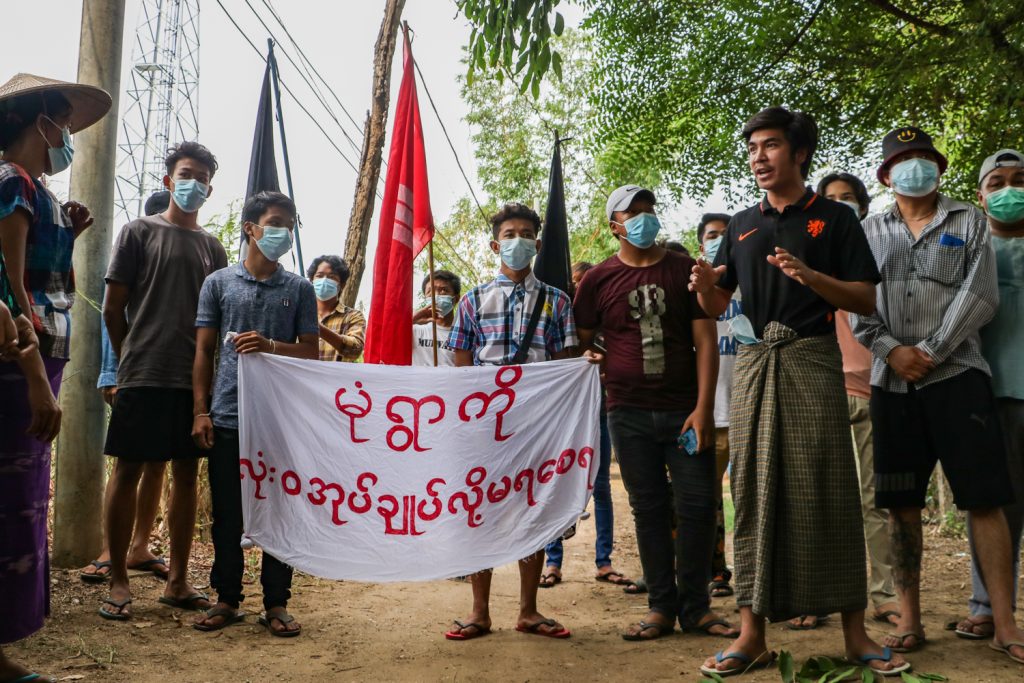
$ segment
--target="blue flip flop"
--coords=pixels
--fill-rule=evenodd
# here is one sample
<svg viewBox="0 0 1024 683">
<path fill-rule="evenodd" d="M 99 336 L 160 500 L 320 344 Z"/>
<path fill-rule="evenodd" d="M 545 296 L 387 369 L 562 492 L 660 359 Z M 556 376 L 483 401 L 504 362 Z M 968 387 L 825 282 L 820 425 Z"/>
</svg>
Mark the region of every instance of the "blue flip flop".
<svg viewBox="0 0 1024 683">
<path fill-rule="evenodd" d="M 29 683 L 41 681 L 48 683 L 55 683 L 55 679 L 51 677 L 44 677 L 37 673 L 31 673 L 9 682 L 10 683 Z"/>
<path fill-rule="evenodd" d="M 736 667 L 720 670 L 715 667 L 700 666 L 700 672 L 706 675 L 716 674 L 720 677 L 726 677 L 744 674 L 748 672 L 768 667 L 774 663 L 777 656 L 774 651 L 764 651 L 754 659 L 740 652 L 726 654 L 724 650 L 716 653 L 715 658 L 717 664 L 729 659 L 736 659 L 742 664 Z"/>
<path fill-rule="evenodd" d="M 884 647 L 882 654 L 878 655 L 870 654 L 861 656 L 857 658 L 858 662 L 868 667 L 874 673 L 883 677 L 893 677 L 898 676 L 903 672 L 911 669 L 911 665 L 908 661 L 901 666 L 886 670 L 877 668 L 871 666 L 871 662 L 875 661 L 888 662 L 892 660 L 892 650 L 888 647 Z"/>
</svg>

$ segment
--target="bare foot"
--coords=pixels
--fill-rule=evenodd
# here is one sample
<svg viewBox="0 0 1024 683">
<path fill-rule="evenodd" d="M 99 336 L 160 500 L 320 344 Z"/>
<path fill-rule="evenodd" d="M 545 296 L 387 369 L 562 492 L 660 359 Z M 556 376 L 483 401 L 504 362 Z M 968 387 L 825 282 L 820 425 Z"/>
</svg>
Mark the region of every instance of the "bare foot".
<svg viewBox="0 0 1024 683">
<path fill-rule="evenodd" d="M 805 615 L 793 619 L 788 622 L 787 627 L 791 630 L 812 630 L 817 628 L 827 620 L 827 617 L 821 617 L 813 615 Z"/>
<path fill-rule="evenodd" d="M 687 628 L 691 630 L 697 629 L 709 635 L 731 638 L 739 637 L 740 631 L 726 622 L 724 618 L 709 610 L 694 626 Z"/>
<path fill-rule="evenodd" d="M 901 616 L 900 611 L 900 606 L 894 602 L 889 602 L 877 606 L 874 613 L 874 618 L 879 621 L 887 622 L 894 626 L 898 626 L 899 620 Z"/>
</svg>

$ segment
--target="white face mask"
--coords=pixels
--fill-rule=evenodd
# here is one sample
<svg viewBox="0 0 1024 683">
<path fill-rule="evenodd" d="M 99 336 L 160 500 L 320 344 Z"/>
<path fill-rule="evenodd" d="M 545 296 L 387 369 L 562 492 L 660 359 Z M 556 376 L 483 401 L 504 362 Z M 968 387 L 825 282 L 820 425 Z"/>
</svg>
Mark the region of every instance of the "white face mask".
<svg viewBox="0 0 1024 683">
<path fill-rule="evenodd" d="M 841 204 L 848 206 L 854 213 L 859 219 L 861 215 L 861 209 L 859 204 L 855 202 L 842 200 L 836 200 Z"/>
</svg>

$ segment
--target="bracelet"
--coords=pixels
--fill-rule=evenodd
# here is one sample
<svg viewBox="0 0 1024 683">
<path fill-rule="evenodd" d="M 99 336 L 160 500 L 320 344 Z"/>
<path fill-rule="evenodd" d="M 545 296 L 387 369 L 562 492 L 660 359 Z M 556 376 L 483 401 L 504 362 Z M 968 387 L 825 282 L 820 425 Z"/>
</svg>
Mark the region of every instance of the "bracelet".
<svg viewBox="0 0 1024 683">
<path fill-rule="evenodd" d="M 272 339 L 270 340 L 271 346 L 270 354 L 276 354 L 276 341 Z"/>
<path fill-rule="evenodd" d="M 204 417 L 208 418 L 211 417 L 211 413 L 200 413 L 195 416 L 196 417 Z"/>
</svg>

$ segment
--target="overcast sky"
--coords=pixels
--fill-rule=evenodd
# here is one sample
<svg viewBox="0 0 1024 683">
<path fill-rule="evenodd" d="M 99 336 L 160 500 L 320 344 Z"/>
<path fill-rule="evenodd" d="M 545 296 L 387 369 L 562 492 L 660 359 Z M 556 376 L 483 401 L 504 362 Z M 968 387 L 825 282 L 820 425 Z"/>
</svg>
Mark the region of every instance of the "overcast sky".
<svg viewBox="0 0 1024 683">
<path fill-rule="evenodd" d="M 200 22 L 199 139 L 217 155 L 221 167 L 213 182 L 215 192 L 201 213 L 201 220 L 225 211 L 229 203 L 244 196 L 258 97 L 264 69 L 262 61 L 231 24 L 215 0 L 203 0 Z M 370 105 L 373 48 L 383 14 L 384 0 L 270 0 L 290 32 L 360 125 Z M 306 262 L 320 253 L 342 253 L 357 176 L 286 93 L 283 103 L 296 199 L 303 221 L 302 245 Z M 415 31 L 414 54 L 460 158 L 479 194 L 468 126 L 463 120 L 467 109 L 459 96 L 457 78 L 465 69 L 460 61 L 469 30 L 452 0 L 407 0 L 403 16 Z M 81 0 L 37 0 L 31 3 L 5 2 L 5 26 L 33 26 L 39 29 L 5 33 L 2 81 L 21 71 L 72 81 L 76 79 L 81 11 Z M 420 90 L 421 114 L 424 126 L 433 213 L 438 224 L 448 216 L 456 200 L 468 191 L 424 92 Z M 278 55 L 282 76 L 357 166 L 358 156 L 282 54 Z M 244 0 L 220 0 L 257 46 L 265 49 L 267 34 Z M 127 0 L 122 81 L 123 92 L 133 57 L 131 50 L 143 0 Z M 298 58 L 282 31 L 273 23 L 260 0 L 249 0 L 262 14 L 281 42 L 281 49 Z M 698 206 L 681 207 L 667 222 L 682 225 L 699 215 Z M 400 84 L 400 43 L 391 77 L 393 100 Z M 577 25 L 582 15 L 577 7 L 560 7 L 569 25 Z M 54 179 L 57 193 L 66 192 L 67 173 Z M 360 300 L 369 302 L 369 277 L 364 277 Z M 371 230 L 371 250 L 376 242 L 376 215 Z M 122 93 L 120 105 L 123 111 L 128 101 Z M 45 15 L 45 32 L 38 20 Z M 717 200 L 711 209 L 724 209 Z M 280 165 L 281 181 L 284 185 L 284 168 Z M 372 270 L 372 251 L 367 260 Z"/>
</svg>

